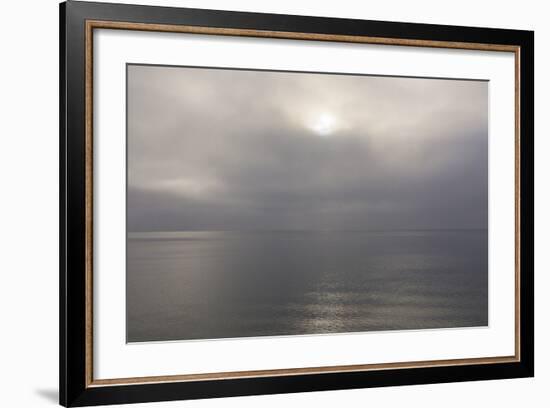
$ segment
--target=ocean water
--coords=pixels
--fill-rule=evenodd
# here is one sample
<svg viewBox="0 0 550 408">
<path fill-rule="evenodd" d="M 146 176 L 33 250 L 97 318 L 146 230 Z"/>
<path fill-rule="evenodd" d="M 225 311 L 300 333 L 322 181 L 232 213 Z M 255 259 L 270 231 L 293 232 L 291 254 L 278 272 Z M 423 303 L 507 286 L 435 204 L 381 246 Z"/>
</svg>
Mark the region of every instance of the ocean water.
<svg viewBox="0 0 550 408">
<path fill-rule="evenodd" d="M 352 231 L 178 232 L 130 233 L 127 242 L 127 338 L 129 342 L 357 332 L 368 331 L 447 328 L 483 326 L 488 325 L 488 236 L 486 230 L 439 230 L 433 231 Z"/>
</svg>

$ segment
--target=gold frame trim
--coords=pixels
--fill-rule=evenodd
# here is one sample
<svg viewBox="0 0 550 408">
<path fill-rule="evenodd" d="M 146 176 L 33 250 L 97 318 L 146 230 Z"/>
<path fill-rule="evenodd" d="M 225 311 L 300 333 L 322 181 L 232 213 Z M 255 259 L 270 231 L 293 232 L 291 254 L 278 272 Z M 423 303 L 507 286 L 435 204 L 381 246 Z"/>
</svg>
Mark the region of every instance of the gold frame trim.
<svg viewBox="0 0 550 408">
<path fill-rule="evenodd" d="M 119 385 L 215 380 L 274 376 L 364 371 L 429 367 L 454 366 L 478 364 L 512 363 L 521 361 L 520 349 L 520 183 L 520 46 L 509 45 L 388 38 L 381 37 L 339 35 L 276 31 L 206 27 L 93 20 L 87 20 L 85 27 L 85 105 L 85 129 L 85 214 L 86 220 L 85 231 L 85 268 L 86 306 L 85 326 L 86 330 L 85 383 L 86 388 Z M 509 356 L 403 362 L 278 369 L 208 373 L 180 375 L 102 379 L 93 379 L 93 33 L 93 29 L 112 29 L 215 35 L 322 41 L 456 49 L 507 52 L 513 52 L 515 57 L 515 355 Z"/>
</svg>

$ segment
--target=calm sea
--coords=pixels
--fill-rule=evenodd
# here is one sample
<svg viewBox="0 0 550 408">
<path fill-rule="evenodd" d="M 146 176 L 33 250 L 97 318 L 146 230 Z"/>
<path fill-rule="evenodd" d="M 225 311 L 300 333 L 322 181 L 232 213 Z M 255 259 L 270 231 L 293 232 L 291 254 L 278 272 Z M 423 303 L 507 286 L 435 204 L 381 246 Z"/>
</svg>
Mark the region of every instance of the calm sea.
<svg viewBox="0 0 550 408">
<path fill-rule="evenodd" d="M 127 338 L 129 342 L 307 334 L 483 326 L 488 325 L 488 236 L 486 230 L 440 230 L 436 231 L 360 232 L 353 231 L 329 232 L 194 232 L 130 233 L 127 243 Z"/>
</svg>

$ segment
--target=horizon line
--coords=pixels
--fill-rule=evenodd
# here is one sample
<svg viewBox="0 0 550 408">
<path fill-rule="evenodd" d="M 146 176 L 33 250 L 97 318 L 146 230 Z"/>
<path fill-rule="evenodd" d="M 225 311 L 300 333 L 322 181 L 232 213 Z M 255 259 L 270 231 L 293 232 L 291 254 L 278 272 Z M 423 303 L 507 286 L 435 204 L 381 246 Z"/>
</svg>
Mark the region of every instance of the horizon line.
<svg viewBox="0 0 550 408">
<path fill-rule="evenodd" d="M 385 229 L 381 228 L 355 229 L 274 229 L 177 229 L 167 230 L 163 229 L 155 230 L 145 230 L 133 231 L 127 230 L 126 232 L 130 234 L 133 233 L 151 233 L 155 232 L 159 233 L 164 232 L 395 232 L 418 231 L 465 231 L 488 230 L 488 228 L 476 227 L 469 228 L 453 227 L 448 228 L 399 228 Z"/>
</svg>

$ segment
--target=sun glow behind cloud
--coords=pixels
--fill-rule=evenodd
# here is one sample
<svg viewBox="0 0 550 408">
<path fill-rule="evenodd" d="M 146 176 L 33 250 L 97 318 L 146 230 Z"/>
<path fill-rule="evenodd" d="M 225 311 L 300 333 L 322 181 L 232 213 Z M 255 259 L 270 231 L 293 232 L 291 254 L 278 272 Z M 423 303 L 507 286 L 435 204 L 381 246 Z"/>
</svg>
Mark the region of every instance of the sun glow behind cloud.
<svg viewBox="0 0 550 408">
<path fill-rule="evenodd" d="M 316 134 L 322 137 L 328 137 L 338 130 L 339 122 L 333 114 L 327 112 L 323 112 L 312 115 L 307 122 L 307 127 L 311 130 Z"/>
</svg>

